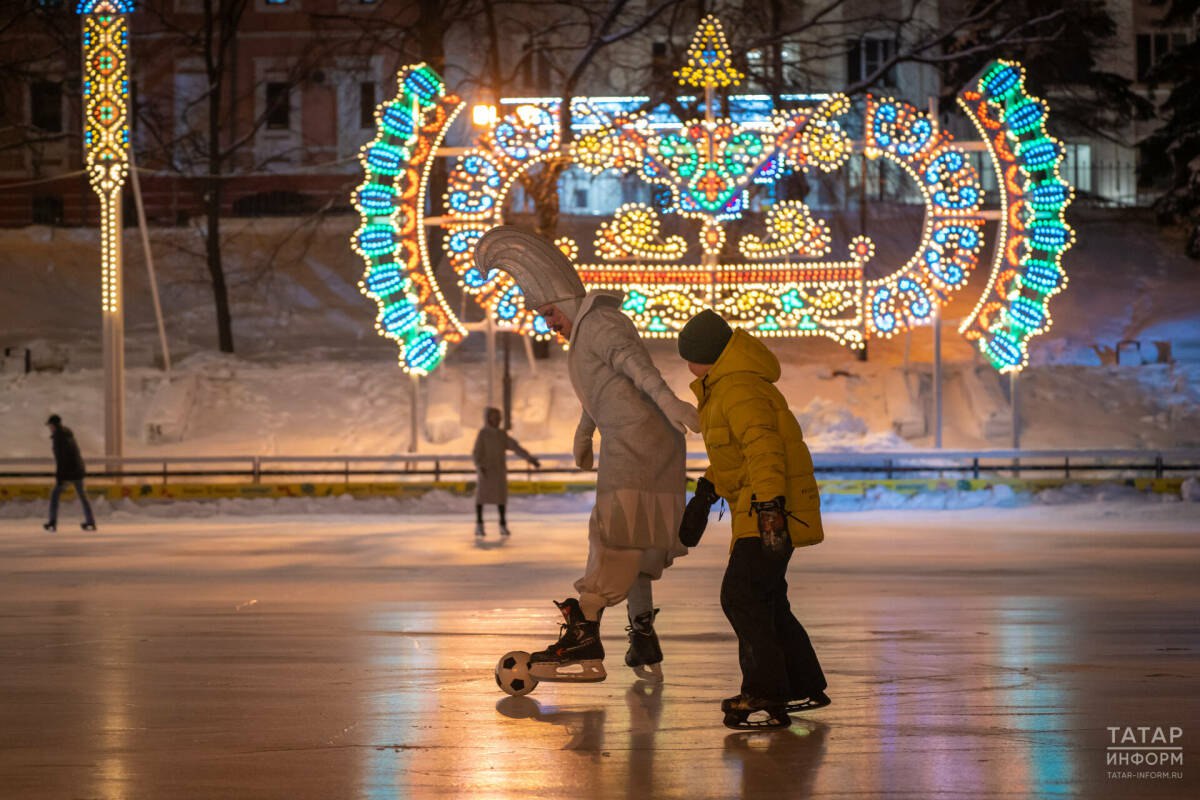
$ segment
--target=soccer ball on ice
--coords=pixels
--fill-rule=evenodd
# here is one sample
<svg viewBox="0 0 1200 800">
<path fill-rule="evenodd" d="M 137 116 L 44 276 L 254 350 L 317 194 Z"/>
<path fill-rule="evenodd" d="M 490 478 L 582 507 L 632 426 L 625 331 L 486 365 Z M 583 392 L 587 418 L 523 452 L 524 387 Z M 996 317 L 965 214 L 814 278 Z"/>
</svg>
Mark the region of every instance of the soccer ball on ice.
<svg viewBox="0 0 1200 800">
<path fill-rule="evenodd" d="M 500 689 L 511 696 L 522 696 L 532 691 L 537 685 L 538 681 L 529 672 L 530 653 L 522 651 L 512 651 L 501 657 L 495 668 L 495 680 Z"/>
</svg>

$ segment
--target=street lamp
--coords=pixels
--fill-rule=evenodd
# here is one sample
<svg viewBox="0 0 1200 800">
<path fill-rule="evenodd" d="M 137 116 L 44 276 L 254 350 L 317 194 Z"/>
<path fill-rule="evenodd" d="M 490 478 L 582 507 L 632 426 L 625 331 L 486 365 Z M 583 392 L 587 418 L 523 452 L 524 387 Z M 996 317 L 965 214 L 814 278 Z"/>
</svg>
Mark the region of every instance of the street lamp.
<svg viewBox="0 0 1200 800">
<path fill-rule="evenodd" d="M 496 104 L 489 103 L 477 103 L 472 108 L 472 123 L 476 126 L 484 128 L 489 128 L 495 125 L 498 115 Z"/>
<path fill-rule="evenodd" d="M 100 201 L 102 289 L 103 355 L 105 379 L 105 456 L 117 460 L 123 455 L 124 423 L 124 344 L 121 237 L 122 233 L 122 189 L 129 172 L 128 53 L 128 23 L 125 15 L 134 11 L 134 0 L 80 0 L 75 11 L 82 19 L 83 77 L 82 88 L 85 162 L 89 180 Z"/>
</svg>

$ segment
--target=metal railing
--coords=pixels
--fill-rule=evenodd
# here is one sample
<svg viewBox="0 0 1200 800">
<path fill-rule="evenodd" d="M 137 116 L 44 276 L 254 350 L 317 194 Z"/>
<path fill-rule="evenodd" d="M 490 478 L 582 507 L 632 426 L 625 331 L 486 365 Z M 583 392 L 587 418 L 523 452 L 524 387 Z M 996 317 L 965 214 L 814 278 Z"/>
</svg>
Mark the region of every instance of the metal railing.
<svg viewBox="0 0 1200 800">
<path fill-rule="evenodd" d="M 814 454 L 815 471 L 820 478 L 893 478 L 1012 476 L 1029 475 L 1070 478 L 1176 477 L 1200 475 L 1200 449 L 1114 450 L 940 450 L 872 452 L 822 452 Z M 105 466 L 89 471 L 89 479 L 135 479 L 164 484 L 189 479 L 249 482 L 253 484 L 301 480 L 321 482 L 361 480 L 371 478 L 415 482 L 467 481 L 476 474 L 471 456 L 458 454 L 410 454 L 402 455 L 304 456 L 197 456 L 92 458 L 93 463 Z M 589 472 L 577 469 L 570 454 L 539 455 L 542 466 L 536 470 L 515 459 L 510 459 L 510 476 L 530 480 L 588 479 Z M 43 481 L 54 477 L 54 463 L 52 458 L 0 458 L 0 480 Z M 698 475 L 708 465 L 707 455 L 701 452 L 687 454 L 688 474 Z"/>
</svg>

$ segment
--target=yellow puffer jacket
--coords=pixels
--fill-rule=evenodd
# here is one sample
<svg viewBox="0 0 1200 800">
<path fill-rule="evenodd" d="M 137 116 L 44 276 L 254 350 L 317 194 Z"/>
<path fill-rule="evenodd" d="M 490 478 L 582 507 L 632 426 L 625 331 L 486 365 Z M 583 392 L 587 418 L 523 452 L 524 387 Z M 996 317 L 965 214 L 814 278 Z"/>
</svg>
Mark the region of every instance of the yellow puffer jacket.
<svg viewBox="0 0 1200 800">
<path fill-rule="evenodd" d="M 812 458 L 798 423 L 775 384 L 781 374 L 778 360 L 763 343 L 743 330 L 735 330 L 729 343 L 705 377 L 696 380 L 690 385 L 698 400 L 701 428 L 710 463 L 706 476 L 714 485 L 717 493 L 727 500 L 732 510 L 733 539 L 758 535 L 757 519 L 751 507 L 751 501 L 763 502 L 785 495 L 789 532 L 795 547 L 817 544 L 823 540 L 819 492 L 814 476 Z"/>
</svg>

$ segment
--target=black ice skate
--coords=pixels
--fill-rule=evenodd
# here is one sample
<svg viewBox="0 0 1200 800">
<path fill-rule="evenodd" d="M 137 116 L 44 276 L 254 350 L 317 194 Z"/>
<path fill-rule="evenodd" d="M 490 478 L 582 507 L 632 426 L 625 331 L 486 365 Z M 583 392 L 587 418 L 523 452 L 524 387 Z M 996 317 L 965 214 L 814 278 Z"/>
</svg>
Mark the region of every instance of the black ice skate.
<svg viewBox="0 0 1200 800">
<path fill-rule="evenodd" d="M 56 531 L 56 522 L 48 522 L 43 524 L 43 528 L 45 531 L 52 532 Z"/>
<path fill-rule="evenodd" d="M 475 536 L 481 538 L 485 537 L 485 529 L 483 523 L 479 522 L 476 526 L 475 531 Z"/>
<path fill-rule="evenodd" d="M 555 602 L 565 620 L 562 625 L 560 639 L 542 651 L 530 654 L 529 673 L 539 681 L 598 682 L 607 678 L 603 664 L 604 652 L 599 632 L 599 621 L 590 621 L 585 618 L 577 599 L 569 598 L 561 603 Z"/>
<path fill-rule="evenodd" d="M 791 721 L 786 710 L 786 702 L 769 700 L 738 694 L 740 695 L 723 700 L 721 706 L 724 716 L 724 726 L 737 730 L 751 730 L 780 729 L 790 727 Z"/>
<path fill-rule="evenodd" d="M 660 609 L 653 609 L 653 611 L 637 615 L 626 629 L 629 641 L 629 647 L 625 656 L 625 663 L 642 679 L 654 682 L 661 682 L 663 678 L 661 667 L 663 656 L 653 624 Z"/>
<path fill-rule="evenodd" d="M 88 531 L 94 531 L 97 529 L 95 523 L 90 523 L 86 522 L 81 524 L 81 530 Z"/>
<path fill-rule="evenodd" d="M 788 714 L 818 709 L 830 705 L 832 700 L 823 692 L 819 691 L 805 697 L 792 699 L 788 701 L 785 709 Z"/>
</svg>

